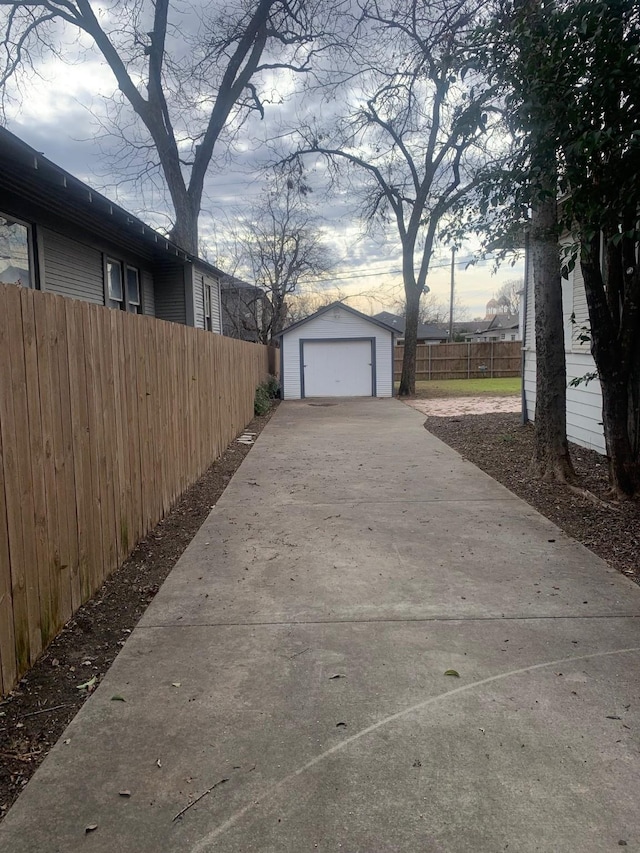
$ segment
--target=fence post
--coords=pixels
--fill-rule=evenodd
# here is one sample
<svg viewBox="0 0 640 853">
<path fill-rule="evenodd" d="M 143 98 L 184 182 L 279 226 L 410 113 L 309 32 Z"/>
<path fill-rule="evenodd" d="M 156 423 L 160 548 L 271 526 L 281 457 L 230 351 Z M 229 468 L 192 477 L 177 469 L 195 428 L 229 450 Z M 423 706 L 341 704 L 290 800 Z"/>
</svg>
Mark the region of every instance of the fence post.
<svg viewBox="0 0 640 853">
<path fill-rule="evenodd" d="M 429 346 L 428 349 L 428 377 L 430 381 L 431 379 L 431 346 Z"/>
<path fill-rule="evenodd" d="M 494 376 L 494 342 L 493 339 L 490 343 L 490 375 L 492 379 Z"/>
<path fill-rule="evenodd" d="M 470 353 L 471 343 L 467 341 L 467 377 L 469 380 L 470 376 L 470 361 L 471 357 Z"/>
</svg>

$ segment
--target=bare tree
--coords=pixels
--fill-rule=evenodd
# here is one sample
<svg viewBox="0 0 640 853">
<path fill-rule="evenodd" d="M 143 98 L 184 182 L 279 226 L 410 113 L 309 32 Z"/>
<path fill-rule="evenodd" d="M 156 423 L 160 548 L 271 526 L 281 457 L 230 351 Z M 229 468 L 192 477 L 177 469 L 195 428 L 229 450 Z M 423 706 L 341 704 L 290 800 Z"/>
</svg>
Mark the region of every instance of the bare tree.
<svg viewBox="0 0 640 853">
<path fill-rule="evenodd" d="M 352 189 L 360 192 L 363 216 L 368 223 L 394 229 L 401 245 L 403 280 L 406 304 L 406 340 L 399 394 L 408 395 L 415 393 L 415 364 L 420 298 L 428 289 L 426 281 L 438 233 L 450 210 L 473 188 L 477 159 L 485 159 L 490 113 L 484 108 L 491 91 L 461 66 L 461 50 L 479 4 L 474 0 L 410 0 L 400 3 L 390 0 L 370 0 L 364 3 L 358 33 L 358 49 L 354 62 L 359 78 L 346 107 L 346 114 L 327 129 L 312 123 L 299 131 L 297 155 L 320 154 L 337 175 L 345 171 L 354 177 Z"/>
<path fill-rule="evenodd" d="M 446 302 L 441 300 L 432 291 L 422 295 L 419 305 L 418 316 L 419 323 L 446 326 L 449 321 L 449 306 Z M 470 311 L 462 302 L 457 294 L 454 300 L 454 321 L 463 321 Z M 392 312 L 406 316 L 406 300 L 401 298 L 394 301 L 391 307 Z"/>
<path fill-rule="evenodd" d="M 501 303 L 508 313 L 512 316 L 517 316 L 520 311 L 521 300 L 525 285 L 524 279 L 510 279 L 503 284 L 494 294 L 494 298 Z"/>
<path fill-rule="evenodd" d="M 255 284 L 265 296 L 264 302 L 251 296 L 250 291 L 245 289 L 247 299 L 246 312 L 261 312 L 254 319 L 261 341 L 267 342 L 282 332 L 288 317 L 288 301 L 291 296 L 305 290 L 314 292 L 334 266 L 331 253 L 323 241 L 319 220 L 310 212 L 309 196 L 310 188 L 293 177 L 279 174 L 274 177 L 272 185 L 266 190 L 250 218 L 242 218 L 231 228 L 237 274 L 244 276 Z"/>
<path fill-rule="evenodd" d="M 280 71 L 303 72 L 310 70 L 314 56 L 326 43 L 327 25 L 336 18 L 336 5 L 322 0 L 260 0 L 256 4 L 241 0 L 217 7 L 204 7 L 201 15 L 194 8 L 166 0 L 129 0 L 100 8 L 88 0 L 0 1 L 4 8 L 3 37 L 0 47 L 4 53 L 4 67 L 0 72 L 0 85 L 50 55 L 63 62 L 65 54 L 64 40 L 69 29 L 89 38 L 112 72 L 121 97 L 116 114 L 121 134 L 133 133 L 128 150 L 143 154 L 143 175 L 160 172 L 175 211 L 170 237 L 184 249 L 195 254 L 198 248 L 198 223 L 205 177 L 216 149 L 229 140 L 251 113 L 264 117 L 264 78 Z M 131 122 L 131 108 L 137 120 Z"/>
<path fill-rule="evenodd" d="M 345 302 L 351 298 L 338 289 L 329 291 L 307 291 L 294 295 L 287 300 L 287 323 L 291 323 L 299 321 L 336 302 Z"/>
</svg>

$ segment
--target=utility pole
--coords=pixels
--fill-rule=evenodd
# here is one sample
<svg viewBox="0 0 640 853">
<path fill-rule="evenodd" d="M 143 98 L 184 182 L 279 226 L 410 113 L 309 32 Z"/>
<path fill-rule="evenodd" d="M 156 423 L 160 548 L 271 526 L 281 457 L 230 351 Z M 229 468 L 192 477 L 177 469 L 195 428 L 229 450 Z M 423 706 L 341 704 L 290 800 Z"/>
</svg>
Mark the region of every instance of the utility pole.
<svg viewBox="0 0 640 853">
<path fill-rule="evenodd" d="M 455 270 L 455 248 L 452 248 L 451 267 L 450 305 L 449 330 L 449 342 L 453 342 L 453 327 L 454 305 Z"/>
</svg>

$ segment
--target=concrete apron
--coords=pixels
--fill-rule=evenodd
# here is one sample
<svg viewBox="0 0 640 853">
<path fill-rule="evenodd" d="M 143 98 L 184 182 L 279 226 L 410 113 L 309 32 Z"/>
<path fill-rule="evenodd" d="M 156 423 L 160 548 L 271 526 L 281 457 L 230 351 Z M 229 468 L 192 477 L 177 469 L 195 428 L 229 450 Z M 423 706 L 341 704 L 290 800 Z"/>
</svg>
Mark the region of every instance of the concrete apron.
<svg viewBox="0 0 640 853">
<path fill-rule="evenodd" d="M 447 851 L 575 851 L 640 850 L 640 755 L 640 590 L 422 428 L 423 416 L 394 400 L 350 400 L 324 407 L 307 402 L 282 404 L 96 691 L 70 726 L 0 827 L 1 851 L 102 851 L 112 853 L 298 851 Z M 176 820 L 176 814 L 210 790 Z"/>
</svg>

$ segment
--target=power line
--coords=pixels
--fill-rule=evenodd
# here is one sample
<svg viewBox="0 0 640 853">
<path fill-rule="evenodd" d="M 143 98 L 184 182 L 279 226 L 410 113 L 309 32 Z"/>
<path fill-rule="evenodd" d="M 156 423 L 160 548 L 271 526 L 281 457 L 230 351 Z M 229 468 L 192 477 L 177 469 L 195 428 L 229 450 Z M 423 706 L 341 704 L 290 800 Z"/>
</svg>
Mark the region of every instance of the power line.
<svg viewBox="0 0 640 853">
<path fill-rule="evenodd" d="M 339 274 L 327 276 L 326 278 L 317 278 L 308 280 L 323 281 L 344 281 L 353 280 L 365 277 L 367 278 L 394 275 L 402 275 L 402 269 L 392 269 L 387 271 L 370 273 L 364 272 L 357 272 L 352 275 Z M 430 265 L 429 270 L 448 268 L 451 262 L 447 262 Z"/>
</svg>

